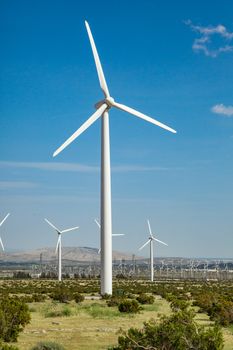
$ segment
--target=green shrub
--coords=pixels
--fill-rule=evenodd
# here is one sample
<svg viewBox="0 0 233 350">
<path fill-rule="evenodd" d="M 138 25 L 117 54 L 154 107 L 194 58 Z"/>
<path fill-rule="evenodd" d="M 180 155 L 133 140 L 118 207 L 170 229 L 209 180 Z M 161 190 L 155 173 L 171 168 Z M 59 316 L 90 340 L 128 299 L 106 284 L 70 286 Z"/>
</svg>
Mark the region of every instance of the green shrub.
<svg viewBox="0 0 233 350">
<path fill-rule="evenodd" d="M 172 350 L 223 350 L 223 338 L 221 330 L 218 326 L 211 327 L 207 329 L 203 326 L 197 324 L 194 320 L 195 312 L 186 309 L 181 311 L 175 312 L 170 316 L 162 316 L 160 322 L 153 320 L 144 323 L 143 329 L 130 328 L 127 332 L 124 332 L 118 339 L 118 345 L 114 347 L 109 348 L 109 350 L 137 350 L 141 349 Z"/>
<path fill-rule="evenodd" d="M 85 299 L 83 295 L 79 293 L 75 293 L 77 294 L 74 294 L 74 299 L 76 303 L 82 303 L 80 302 L 84 301 L 84 299 Z"/>
<path fill-rule="evenodd" d="M 37 343 L 34 347 L 31 348 L 31 350 L 65 350 L 65 348 L 61 345 L 57 343 L 48 341 L 44 341 L 46 342 L 41 342 Z"/>
<path fill-rule="evenodd" d="M 63 286 L 60 286 L 56 291 L 51 294 L 51 298 L 54 300 L 58 301 L 62 303 L 66 303 L 70 301 L 73 297 L 69 290 Z"/>
<path fill-rule="evenodd" d="M 136 299 L 140 304 L 153 304 L 154 302 L 154 296 L 152 295 L 148 295 L 143 293 L 139 295 Z"/>
<path fill-rule="evenodd" d="M 6 297 L 0 300 L 0 339 L 6 342 L 17 341 L 18 334 L 23 330 L 24 326 L 30 322 L 30 314 L 28 306 L 22 301 L 12 298 Z"/>
<path fill-rule="evenodd" d="M 214 321 L 218 323 L 223 326 L 228 326 L 228 325 L 233 323 L 233 302 L 228 301 L 224 300 L 226 301 L 221 301 L 213 304 L 209 309 L 208 312 L 209 317 L 210 315 L 210 320 Z"/>
<path fill-rule="evenodd" d="M 131 300 L 125 299 L 118 305 L 118 309 L 120 312 L 127 313 L 136 313 L 140 312 L 141 308 L 137 300 L 133 299 Z"/>
<path fill-rule="evenodd" d="M 64 306 L 61 312 L 62 314 L 62 316 L 64 316 L 68 317 L 72 315 L 72 309 L 71 311 L 70 307 L 66 306 Z"/>
<path fill-rule="evenodd" d="M 189 304 L 189 303 L 181 299 L 179 299 L 175 297 L 174 297 L 171 302 L 171 307 L 173 311 L 186 310 L 188 308 Z"/>
<path fill-rule="evenodd" d="M 72 312 L 70 308 L 66 305 L 63 305 L 63 308 L 59 307 L 59 305 L 54 302 L 50 307 L 46 308 L 44 315 L 46 318 L 51 317 L 60 317 L 67 316 L 65 317 L 71 316 Z"/>
<path fill-rule="evenodd" d="M 32 296 L 32 300 L 35 302 L 41 302 L 45 301 L 46 297 L 46 296 L 42 294 L 34 293 Z"/>
<path fill-rule="evenodd" d="M 0 343 L 0 350 L 19 350 L 17 347 L 10 345 L 2 343 Z"/>
<path fill-rule="evenodd" d="M 105 300 L 107 300 L 111 298 L 111 295 L 106 293 L 102 295 L 102 299 Z"/>
<path fill-rule="evenodd" d="M 108 300 L 106 302 L 108 307 L 112 307 L 117 306 L 122 302 L 122 298 L 114 296 L 113 296 Z"/>
<path fill-rule="evenodd" d="M 119 311 L 118 310 L 114 310 L 109 308 L 104 305 L 96 303 L 92 303 L 91 305 L 87 305 L 81 309 L 84 311 L 88 314 L 94 318 L 99 318 L 103 319 L 104 318 L 111 319 L 120 315 Z"/>
<path fill-rule="evenodd" d="M 113 292 L 113 296 L 120 297 L 126 296 L 125 295 L 125 290 L 124 289 L 116 288 L 118 289 L 114 289 Z"/>
</svg>

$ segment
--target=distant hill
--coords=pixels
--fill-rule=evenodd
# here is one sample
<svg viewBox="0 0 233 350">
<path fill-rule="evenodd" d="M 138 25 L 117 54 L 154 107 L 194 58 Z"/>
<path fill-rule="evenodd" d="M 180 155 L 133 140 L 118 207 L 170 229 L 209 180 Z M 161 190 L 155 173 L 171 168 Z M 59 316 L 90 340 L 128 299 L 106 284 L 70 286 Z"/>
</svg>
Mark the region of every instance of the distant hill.
<svg viewBox="0 0 233 350">
<path fill-rule="evenodd" d="M 41 253 L 43 262 L 47 262 L 56 260 L 57 256 L 54 248 L 40 248 L 40 249 L 24 251 L 10 252 L 6 252 L 1 254 L 0 258 L 1 262 L 7 262 L 26 263 L 33 262 L 38 263 L 40 260 Z M 62 247 L 62 259 L 67 261 L 92 262 L 96 261 L 100 261 L 100 255 L 97 248 L 85 247 Z M 132 260 L 132 255 L 129 253 L 124 253 L 116 251 L 113 251 L 112 258 L 118 260 L 123 259 L 128 260 Z"/>
</svg>

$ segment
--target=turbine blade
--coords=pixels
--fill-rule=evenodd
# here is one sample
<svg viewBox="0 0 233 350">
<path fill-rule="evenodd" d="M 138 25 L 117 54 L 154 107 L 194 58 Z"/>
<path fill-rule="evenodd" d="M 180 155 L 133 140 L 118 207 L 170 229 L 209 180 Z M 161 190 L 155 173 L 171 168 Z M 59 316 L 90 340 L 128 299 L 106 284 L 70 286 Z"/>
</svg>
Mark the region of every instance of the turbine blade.
<svg viewBox="0 0 233 350">
<path fill-rule="evenodd" d="M 1 227 L 2 225 L 6 219 L 7 219 L 10 214 L 11 213 L 8 213 L 1 222 L 0 225 Z"/>
<path fill-rule="evenodd" d="M 59 245 L 61 241 L 61 234 L 59 234 L 56 247 L 55 252 L 56 253 L 57 253 Z"/>
<path fill-rule="evenodd" d="M 66 229 L 61 231 L 61 233 L 63 233 L 75 230 L 79 228 L 80 227 L 71 227 L 73 228 Z"/>
<path fill-rule="evenodd" d="M 168 244 L 164 243 L 164 242 L 157 239 L 153 237 L 153 240 L 158 242 L 164 245 L 168 246 Z"/>
<path fill-rule="evenodd" d="M 5 250 L 4 247 L 1 237 L 0 238 L 0 244 L 2 248 L 3 252 Z"/>
<path fill-rule="evenodd" d="M 101 226 L 99 222 L 98 219 L 96 219 L 94 220 L 99 228 L 100 230 Z M 112 236 L 123 236 L 126 234 L 112 234 Z"/>
<path fill-rule="evenodd" d="M 136 110 L 124 105 L 116 102 L 113 102 L 112 105 L 117 108 L 129 113 L 149 122 L 156 125 L 173 133 L 176 133 L 176 131 L 168 126 L 146 115 L 140 112 L 136 111 Z"/>
<path fill-rule="evenodd" d="M 60 153 L 63 150 L 79 136 L 89 127 L 101 116 L 106 109 L 107 108 L 107 104 L 103 103 L 87 121 L 82 124 L 80 128 L 71 135 L 53 154 L 53 158 L 54 157 Z"/>
<path fill-rule="evenodd" d="M 144 245 L 139 248 L 139 250 L 143 249 L 148 243 L 149 245 L 150 240 L 148 240 Z"/>
<path fill-rule="evenodd" d="M 100 84 L 100 86 L 106 98 L 110 96 L 106 81 L 104 75 L 103 71 L 99 57 L 94 40 L 88 23 L 86 20 L 85 23 L 91 46 L 94 58 L 98 76 Z"/>
<path fill-rule="evenodd" d="M 47 219 L 45 218 L 44 220 L 53 228 L 59 233 L 61 233 L 61 231 Z"/>
<path fill-rule="evenodd" d="M 151 237 L 152 237 L 152 233 L 150 224 L 149 220 L 147 220 L 149 231 Z"/>
<path fill-rule="evenodd" d="M 98 220 L 99 219 L 96 219 L 94 220 L 99 228 L 101 228 L 101 226 Z"/>
</svg>

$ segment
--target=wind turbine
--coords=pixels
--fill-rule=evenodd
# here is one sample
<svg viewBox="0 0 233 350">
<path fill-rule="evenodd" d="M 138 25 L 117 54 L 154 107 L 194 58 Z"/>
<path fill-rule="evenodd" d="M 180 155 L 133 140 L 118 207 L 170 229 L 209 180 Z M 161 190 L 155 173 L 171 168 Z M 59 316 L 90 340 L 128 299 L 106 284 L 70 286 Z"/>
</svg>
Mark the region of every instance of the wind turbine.
<svg viewBox="0 0 233 350">
<path fill-rule="evenodd" d="M 97 225 L 101 231 L 101 226 L 98 220 L 99 219 L 96 219 L 94 220 Z M 112 237 L 117 236 L 123 236 L 126 234 L 112 234 Z M 99 248 L 98 253 L 99 255 L 101 251 L 101 248 Z"/>
<path fill-rule="evenodd" d="M 1 222 L 0 224 L 0 228 L 1 227 L 10 214 L 11 213 L 8 213 Z M 0 244 L 2 248 L 3 252 L 5 250 L 4 247 L 1 237 L 0 235 Z"/>
<path fill-rule="evenodd" d="M 61 230 L 60 230 L 48 220 L 45 217 L 45 221 L 57 232 L 58 236 L 57 244 L 56 246 L 55 253 L 59 252 L 58 253 L 58 280 L 61 281 L 62 271 L 61 251 L 61 235 L 66 232 L 68 232 L 79 228 L 80 227 L 75 227 L 67 229 Z"/>
<path fill-rule="evenodd" d="M 152 233 L 150 224 L 149 220 L 147 220 L 149 231 L 150 236 L 149 237 L 148 241 L 139 248 L 139 250 L 143 249 L 146 245 L 150 243 L 150 266 L 151 278 L 151 282 L 153 282 L 154 278 L 154 266 L 153 249 L 153 241 L 155 241 L 167 246 L 168 246 L 167 244 L 161 241 L 154 237 Z"/>
<path fill-rule="evenodd" d="M 109 125 L 109 112 L 112 107 L 122 110 L 142 119 L 176 134 L 176 131 L 164 124 L 148 116 L 129 107 L 114 101 L 113 97 L 111 97 L 104 75 L 100 60 L 89 25 L 86 20 L 85 23 L 91 46 L 99 80 L 100 86 L 104 95 L 104 99 L 95 104 L 96 111 L 79 128 L 54 152 L 53 156 L 55 157 L 95 122 L 101 116 L 102 125 L 101 156 L 101 236 L 101 294 L 112 294 L 112 224 L 111 201 L 111 185 L 110 162 L 110 148 Z"/>
</svg>

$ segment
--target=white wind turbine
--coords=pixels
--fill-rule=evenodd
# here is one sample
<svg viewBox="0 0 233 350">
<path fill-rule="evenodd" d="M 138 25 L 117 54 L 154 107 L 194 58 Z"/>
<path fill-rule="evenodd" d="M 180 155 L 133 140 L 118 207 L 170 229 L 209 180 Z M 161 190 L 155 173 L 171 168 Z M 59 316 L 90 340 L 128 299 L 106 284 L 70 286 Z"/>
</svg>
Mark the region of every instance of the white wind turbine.
<svg viewBox="0 0 233 350">
<path fill-rule="evenodd" d="M 1 222 L 0 224 L 0 228 L 1 227 L 10 214 L 11 213 L 8 213 Z M 0 237 L 0 245 L 1 245 L 3 252 L 5 250 L 4 247 L 1 236 Z"/>
<path fill-rule="evenodd" d="M 53 156 L 57 155 L 94 123 L 101 116 L 102 125 L 101 156 L 101 235 L 101 294 L 112 294 L 112 224 L 111 201 L 111 185 L 110 162 L 110 148 L 109 125 L 109 110 L 113 107 L 122 110 L 167 130 L 173 133 L 177 132 L 175 130 L 144 114 L 124 105 L 114 101 L 109 92 L 100 61 L 94 41 L 90 28 L 86 20 L 85 23 L 89 38 L 95 62 L 100 85 L 104 95 L 104 99 L 95 104 L 96 112 L 81 125 L 77 131 L 70 137 L 54 152 Z"/>
<path fill-rule="evenodd" d="M 80 227 L 75 227 L 63 230 L 60 230 L 48 220 L 45 217 L 45 221 L 57 232 L 58 236 L 58 238 L 55 252 L 58 253 L 58 280 L 61 281 L 62 277 L 62 270 L 61 247 L 61 236 L 63 233 L 71 231 L 79 228 Z"/>
<path fill-rule="evenodd" d="M 93 220 L 95 221 L 100 230 L 101 230 L 101 226 L 98 220 L 98 219 Z M 126 234 L 112 234 L 112 237 L 117 236 L 123 236 Z M 98 253 L 99 255 L 101 251 L 101 248 L 99 248 Z"/>
<path fill-rule="evenodd" d="M 153 241 L 155 241 L 167 246 L 168 246 L 167 244 L 161 241 L 154 237 L 152 233 L 150 224 L 149 220 L 147 220 L 149 231 L 150 236 L 149 237 L 148 241 L 139 248 L 139 250 L 143 249 L 146 245 L 150 243 L 150 266 L 151 278 L 151 282 L 153 282 L 154 278 L 154 267 L 153 246 Z"/>
</svg>

